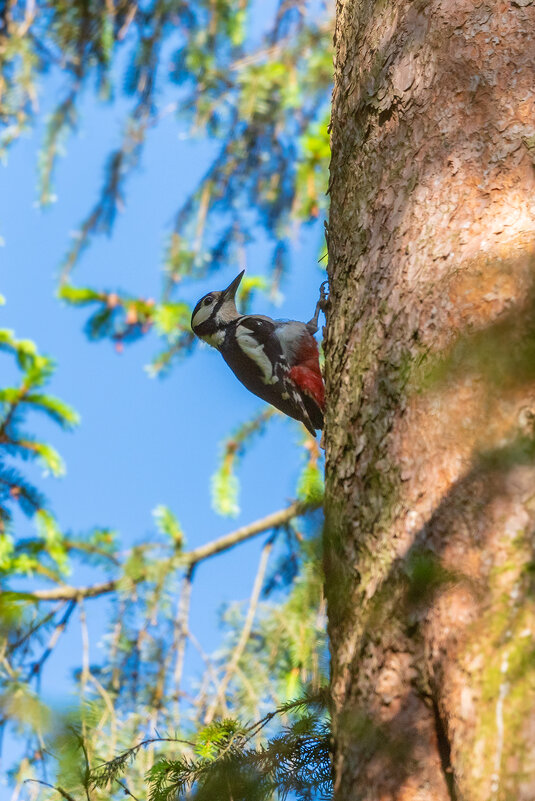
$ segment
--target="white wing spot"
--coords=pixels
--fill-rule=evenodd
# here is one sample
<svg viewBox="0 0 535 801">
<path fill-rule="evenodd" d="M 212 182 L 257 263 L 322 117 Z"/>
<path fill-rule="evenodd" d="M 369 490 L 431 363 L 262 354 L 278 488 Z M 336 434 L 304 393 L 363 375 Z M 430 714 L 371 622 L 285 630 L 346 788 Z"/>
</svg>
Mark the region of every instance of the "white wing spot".
<svg viewBox="0 0 535 801">
<path fill-rule="evenodd" d="M 273 374 L 273 366 L 270 360 L 267 356 L 262 345 L 255 338 L 242 327 L 238 326 L 236 330 L 236 336 L 238 344 L 246 355 L 259 367 L 262 374 L 262 379 L 265 384 L 274 384 L 278 382 L 279 378 Z"/>
</svg>

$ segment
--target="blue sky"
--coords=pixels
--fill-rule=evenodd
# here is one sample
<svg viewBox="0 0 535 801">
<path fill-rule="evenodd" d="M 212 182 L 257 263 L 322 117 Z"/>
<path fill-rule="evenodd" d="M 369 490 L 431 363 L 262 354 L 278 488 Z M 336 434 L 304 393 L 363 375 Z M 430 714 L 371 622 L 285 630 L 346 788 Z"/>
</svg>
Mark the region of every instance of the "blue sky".
<svg viewBox="0 0 535 801">
<path fill-rule="evenodd" d="M 241 469 L 241 515 L 232 521 L 218 517 L 210 506 L 210 478 L 216 467 L 221 440 L 262 405 L 239 384 L 216 352 L 203 346 L 164 379 L 150 379 L 144 369 L 159 345 L 153 335 L 117 354 L 110 343 L 90 343 L 83 334 L 84 312 L 62 305 L 55 297 L 57 272 L 71 235 L 93 202 L 101 181 L 105 156 L 118 142 L 125 104 L 100 106 L 88 92 L 81 106 L 79 131 L 67 144 L 67 154 L 59 163 L 55 183 L 58 201 L 46 211 L 37 206 L 37 160 L 43 134 L 42 124 L 12 147 L 0 187 L 0 233 L 5 243 L 0 252 L 0 291 L 8 301 L 0 310 L 0 326 L 14 329 L 18 337 L 33 338 L 40 350 L 54 357 L 58 367 L 49 391 L 72 404 L 81 415 L 81 426 L 73 433 L 60 432 L 52 423 L 34 416 L 27 427 L 52 443 L 66 460 L 67 474 L 63 479 L 44 478 L 36 468 L 29 474 L 46 493 L 63 529 L 80 532 L 97 525 L 118 529 L 125 547 L 147 537 L 154 529 L 151 511 L 162 502 L 173 510 L 184 527 L 189 547 L 198 545 L 284 506 L 293 495 L 301 461 L 298 425 L 278 419 L 243 461 Z M 113 237 L 97 239 L 83 257 L 77 276 L 80 282 L 113 288 L 121 287 L 150 296 L 158 295 L 163 247 L 173 213 L 205 169 L 216 144 L 182 139 L 177 121 L 170 116 L 151 134 L 141 165 L 129 183 L 124 213 L 118 218 Z M 200 566 L 194 585 L 192 627 L 208 652 L 218 646 L 218 610 L 224 601 L 246 598 L 250 594 L 262 538 Z M 320 225 L 300 229 L 293 251 L 291 279 L 283 286 L 285 298 L 281 308 L 274 308 L 265 297 L 258 296 L 253 310 L 274 316 L 310 319 L 323 275 L 316 263 L 321 242 Z M 65 691 L 73 667 L 79 664 L 80 638 L 76 621 L 50 660 L 43 685 L 46 696 L 57 700 Z M 98 641 L 106 621 L 106 601 L 89 601 L 87 610 L 92 640 L 91 661 L 99 662 Z M 263 271 L 269 251 L 260 230 L 247 252 L 248 270 Z M 238 270 L 232 270 L 214 281 L 191 287 L 186 298 L 193 302 L 208 289 L 224 287 Z M 45 81 L 40 118 L 51 109 L 61 85 L 51 77 Z M 94 570 L 83 569 L 71 576 L 73 584 L 99 579 Z M 6 357 L 1 357 L 5 380 L 11 377 Z M 28 534 L 31 524 L 23 521 L 20 536 Z"/>
</svg>

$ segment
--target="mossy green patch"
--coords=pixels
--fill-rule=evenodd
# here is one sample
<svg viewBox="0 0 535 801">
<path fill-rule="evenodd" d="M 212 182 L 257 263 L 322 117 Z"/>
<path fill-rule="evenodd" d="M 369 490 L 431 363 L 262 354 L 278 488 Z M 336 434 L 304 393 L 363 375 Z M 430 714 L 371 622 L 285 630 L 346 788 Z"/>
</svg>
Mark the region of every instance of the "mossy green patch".
<svg viewBox="0 0 535 801">
<path fill-rule="evenodd" d="M 481 664 L 481 670 L 473 670 L 471 682 L 477 702 L 473 726 L 472 745 L 467 741 L 460 757 L 466 771 L 472 773 L 471 754 L 475 748 L 483 762 L 479 767 L 479 798 L 484 799 L 489 792 L 491 776 L 494 801 L 512 801 L 520 796 L 520 784 L 525 778 L 525 768 L 530 763 L 533 744 L 527 734 L 535 705 L 535 613 L 532 602 L 532 560 L 526 559 L 530 547 L 529 538 L 525 535 L 503 543 L 510 552 L 510 558 L 494 568 L 489 575 L 487 609 L 470 633 L 470 644 L 466 652 L 466 665 Z"/>
</svg>

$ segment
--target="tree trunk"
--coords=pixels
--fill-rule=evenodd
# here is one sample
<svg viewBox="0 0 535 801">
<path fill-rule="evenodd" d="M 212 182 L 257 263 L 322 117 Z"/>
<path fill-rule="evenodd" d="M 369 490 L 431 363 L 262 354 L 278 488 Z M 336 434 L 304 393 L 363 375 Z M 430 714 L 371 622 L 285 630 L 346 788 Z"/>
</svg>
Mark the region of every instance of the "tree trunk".
<svg viewBox="0 0 535 801">
<path fill-rule="evenodd" d="M 535 404 L 535 106 L 535 7 L 530 0 L 507 2 L 338 0 L 332 125 L 331 204 L 329 235 L 330 306 L 325 345 L 327 370 L 325 562 L 331 637 L 336 799 L 396 801 L 535 801 L 535 450 L 533 432 Z"/>
</svg>

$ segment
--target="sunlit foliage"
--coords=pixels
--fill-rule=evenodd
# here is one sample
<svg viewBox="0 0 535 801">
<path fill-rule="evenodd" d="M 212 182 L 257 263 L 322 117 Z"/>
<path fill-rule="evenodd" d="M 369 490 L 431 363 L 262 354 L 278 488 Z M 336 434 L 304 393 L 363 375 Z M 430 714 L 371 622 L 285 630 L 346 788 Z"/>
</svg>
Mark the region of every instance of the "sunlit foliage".
<svg viewBox="0 0 535 801">
<path fill-rule="evenodd" d="M 328 106 L 332 72 L 330 4 L 311 0 L 280 2 L 259 41 L 251 33 L 264 9 L 250 0 L 153 0 L 139 5 L 135 0 L 101 0 L 65 2 L 38 0 L 31 5 L 7 4 L 0 36 L 0 117 L 7 123 L 1 140 L 4 151 L 30 122 L 38 107 L 39 74 L 59 67 L 67 77 L 63 96 L 50 117 L 40 159 L 40 200 L 44 205 L 54 201 L 53 176 L 57 157 L 65 152 L 69 136 L 78 123 L 81 92 L 87 85 L 94 86 L 103 102 L 110 101 L 124 90 L 132 108 L 124 120 L 122 140 L 109 155 L 99 197 L 82 223 L 64 259 L 58 295 L 68 303 L 92 309 L 85 329 L 91 338 L 111 338 L 119 347 L 155 330 L 165 347 L 152 361 L 153 375 L 169 367 L 173 357 L 190 349 L 189 309 L 180 291 L 185 280 L 199 278 L 225 265 L 243 265 L 245 248 L 260 225 L 273 242 L 266 286 L 275 298 L 286 271 L 290 239 L 297 223 L 315 220 L 326 210 L 327 168 L 330 153 L 328 139 Z M 183 135 L 208 137 L 220 143 L 217 153 L 197 187 L 178 209 L 167 233 L 161 295 L 157 300 L 134 296 L 130 291 L 76 286 L 73 270 L 94 235 L 112 233 L 117 213 L 127 205 L 127 178 L 139 163 L 145 141 L 164 116 L 174 116 Z"/>
<path fill-rule="evenodd" d="M 12 361 L 14 384 L 2 390 L 2 497 L 0 639 L 0 730 L 8 726 L 27 741 L 26 753 L 10 773 L 18 794 L 28 781 L 46 798 L 56 796 L 58 788 L 75 798 L 88 787 L 89 778 L 99 765 L 113 760 L 118 749 L 130 750 L 143 739 L 161 739 L 157 750 L 149 743 L 124 777 L 113 781 L 112 794 L 122 795 L 125 783 L 136 793 L 149 786 L 152 799 L 161 800 L 178 779 L 204 797 L 212 797 L 224 774 L 237 794 L 246 776 L 254 776 L 261 799 L 288 789 L 307 799 L 314 788 L 328 787 L 328 729 L 323 715 L 271 729 L 268 737 L 257 735 L 249 747 L 238 738 L 223 762 L 204 751 L 177 756 L 176 740 L 201 741 L 208 725 L 219 726 L 218 720 L 232 718 L 237 731 L 266 714 L 271 722 L 273 704 L 319 692 L 327 681 L 324 596 L 319 543 L 314 534 L 317 524 L 310 515 L 323 503 L 319 445 L 303 432 L 305 461 L 296 488 L 297 503 L 273 516 L 198 549 L 187 550 L 187 536 L 173 510 L 163 505 L 154 510 L 155 530 L 147 542 L 124 550 L 114 531 L 98 528 L 81 535 L 63 531 L 47 506 L 46 498 L 26 480 L 22 459 L 37 459 L 50 473 L 61 474 L 61 458 L 51 446 L 26 432 L 30 412 L 42 412 L 65 428 L 77 424 L 77 415 L 67 404 L 44 391 L 54 369 L 51 360 L 38 354 L 34 344 L 5 331 L 0 334 L 5 359 Z M 248 605 L 230 604 L 222 614 L 223 643 L 214 655 L 205 654 L 189 625 L 194 577 L 203 560 L 254 535 L 267 535 Z M 83 650 L 76 678 L 81 706 L 66 715 L 52 714 L 39 698 L 40 679 L 65 629 L 79 621 Z M 281 417 L 267 409 L 248 422 L 225 442 L 219 474 L 236 477 L 237 461 L 262 428 Z M 97 665 L 89 662 L 88 604 L 95 598 L 110 595 L 112 612 L 104 651 Z M 185 649 L 197 649 L 204 664 L 194 695 L 184 689 Z M 69 586 L 66 579 L 76 564 L 96 567 L 105 574 L 103 580 L 84 586 Z M 229 489 L 224 480 L 219 482 L 219 508 L 225 514 L 238 499 L 236 486 Z M 20 512 L 36 522 L 36 536 L 18 536 Z M 20 579 L 37 575 L 49 585 L 43 589 L 25 591 Z M 52 771 L 54 783 L 45 781 Z"/>
<path fill-rule="evenodd" d="M 129 795 L 161 801 L 186 788 L 195 798 L 222 798 L 222 781 L 229 798 L 324 797 L 330 788 L 329 738 L 322 689 L 327 680 L 324 600 L 318 531 L 323 493 L 322 464 L 318 444 L 302 433 L 303 468 L 295 490 L 296 501 L 278 513 L 191 551 L 177 511 L 161 504 L 154 511 L 154 529 L 148 541 L 124 550 L 116 533 L 103 527 L 82 534 L 63 531 L 24 460 L 34 461 L 53 476 L 63 474 L 62 459 L 50 443 L 30 434 L 34 410 L 69 428 L 77 423 L 75 411 L 47 392 L 54 365 L 30 343 L 2 330 L 0 348 L 13 369 L 0 392 L 0 731 L 16 728 L 26 749 L 9 774 L 16 798 L 113 799 Z M 243 269 L 247 247 L 261 228 L 271 244 L 270 260 L 256 276 L 249 272 L 240 288 L 240 307 L 248 309 L 254 292 L 263 291 L 278 299 L 287 269 L 290 242 L 297 226 L 321 219 L 326 209 L 329 95 L 332 70 L 330 4 L 309 0 L 280 1 L 266 23 L 263 5 L 246 0 L 37 0 L 0 4 L 0 153 L 7 159 L 10 147 L 39 115 L 42 86 L 49 75 L 61 75 L 61 96 L 49 117 L 39 159 L 39 200 L 43 206 L 55 202 L 54 173 L 58 157 L 68 156 L 69 139 L 83 123 L 83 96 L 93 91 L 102 103 L 127 100 L 121 140 L 107 158 L 101 190 L 64 255 L 58 286 L 59 299 L 85 312 L 85 330 L 90 340 L 110 339 L 118 350 L 152 333 L 162 340 L 148 374 L 163 374 L 193 349 L 187 284 L 231 265 Z M 112 233 L 118 212 L 128 209 L 128 178 L 137 167 L 151 130 L 171 115 L 181 136 L 209 137 L 218 151 L 195 190 L 180 204 L 166 233 L 161 291 L 157 298 L 138 297 L 129 287 L 97 286 L 79 281 L 75 269 L 95 236 Z M 228 605 L 221 613 L 222 643 L 216 654 L 206 654 L 189 625 L 195 575 L 204 560 L 257 534 L 266 538 L 248 603 Z M 281 421 L 272 409 L 262 410 L 226 439 L 212 484 L 214 509 L 230 517 L 239 510 L 239 462 L 258 434 Z M 82 649 L 75 679 L 79 696 L 76 708 L 50 712 L 40 700 L 40 683 L 49 659 L 67 626 L 79 625 Z M 97 664 L 90 663 L 89 605 L 109 597 L 107 635 Z M 194 692 L 186 688 L 184 669 L 187 648 L 197 650 L 201 663 Z M 81 587 L 68 584 L 73 566 L 96 568 L 100 579 Z M 28 576 L 43 579 L 43 589 L 29 589 Z M 28 518 L 36 529 L 30 536 L 19 522 Z"/>
<path fill-rule="evenodd" d="M 234 801 L 268 801 L 275 794 L 283 801 L 290 795 L 298 801 L 307 801 L 330 797 L 331 786 L 330 735 L 325 707 L 326 703 L 325 692 L 288 702 L 256 723 L 244 726 L 237 721 L 229 718 L 207 725 L 197 732 L 194 742 L 181 744 L 187 747 L 188 753 L 178 758 L 159 758 L 147 773 L 150 801 L 169 801 L 185 794 L 199 801 L 219 801 L 223 787 Z M 139 746 L 124 752 L 92 773 L 88 782 L 93 786 L 107 787 L 117 782 L 139 750 Z M 282 717 L 287 721 L 275 736 L 268 737 L 264 731 L 277 717 Z"/>
<path fill-rule="evenodd" d="M 64 471 L 63 461 L 53 446 L 34 437 L 26 429 L 28 416 L 33 412 L 45 414 L 61 427 L 68 428 L 77 424 L 78 417 L 75 411 L 64 402 L 44 391 L 54 370 L 52 359 L 39 354 L 33 342 L 16 338 L 12 331 L 0 329 L 0 351 L 3 362 L 10 358 L 15 369 L 13 385 L 0 389 L 0 570 L 6 573 L 13 571 L 30 574 L 34 571 L 48 572 L 55 576 L 66 571 L 66 553 L 57 523 L 46 506 L 46 501 L 42 494 L 26 477 L 20 465 L 24 461 L 38 461 L 46 473 L 62 475 Z M 36 525 L 38 536 L 36 540 L 15 544 L 12 535 L 12 520 L 16 510 L 33 519 Z M 41 558 L 43 551 L 48 557 L 46 567 Z"/>
</svg>

